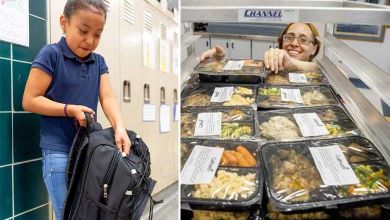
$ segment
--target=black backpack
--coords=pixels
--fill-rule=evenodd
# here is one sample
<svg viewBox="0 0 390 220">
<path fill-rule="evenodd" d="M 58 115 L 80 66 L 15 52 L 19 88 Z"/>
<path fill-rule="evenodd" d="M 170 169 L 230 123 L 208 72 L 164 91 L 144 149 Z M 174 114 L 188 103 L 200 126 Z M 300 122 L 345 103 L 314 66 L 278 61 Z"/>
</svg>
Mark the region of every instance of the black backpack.
<svg viewBox="0 0 390 220">
<path fill-rule="evenodd" d="M 63 220 L 136 220 L 140 219 L 149 198 L 151 199 L 150 214 L 149 218 L 153 212 L 153 205 L 157 203 L 150 196 L 156 182 L 150 178 L 150 157 L 148 147 L 136 133 L 132 131 L 126 131 L 132 144 L 129 156 L 124 157 L 115 145 L 114 133 L 112 128 L 102 129 L 101 125 L 95 122 L 92 125 L 90 115 L 86 113 L 87 121 L 87 127 L 80 127 L 74 140 L 71 148 L 67 170 L 67 177 L 68 191 L 63 213 Z"/>
</svg>

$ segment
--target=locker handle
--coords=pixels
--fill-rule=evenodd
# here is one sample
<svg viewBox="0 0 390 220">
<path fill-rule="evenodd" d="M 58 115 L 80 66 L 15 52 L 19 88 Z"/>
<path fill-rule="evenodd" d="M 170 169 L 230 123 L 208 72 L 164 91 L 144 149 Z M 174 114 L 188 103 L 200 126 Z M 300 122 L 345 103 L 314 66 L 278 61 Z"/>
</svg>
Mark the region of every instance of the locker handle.
<svg viewBox="0 0 390 220">
<path fill-rule="evenodd" d="M 229 48 L 229 44 L 230 43 L 226 42 L 226 48 Z"/>
<path fill-rule="evenodd" d="M 206 47 L 209 47 L 209 43 L 207 39 L 206 43 Z"/>
<path fill-rule="evenodd" d="M 124 80 L 123 83 L 123 101 L 126 102 L 131 102 L 131 82 L 127 80 Z"/>
<path fill-rule="evenodd" d="M 232 49 L 234 49 L 234 43 L 233 41 L 231 45 Z"/>
<path fill-rule="evenodd" d="M 150 101 L 150 88 L 149 84 L 144 84 L 144 103 L 149 103 Z"/>
<path fill-rule="evenodd" d="M 166 100 L 165 91 L 165 87 L 161 87 L 160 90 L 160 102 L 161 104 L 165 104 Z"/>
<path fill-rule="evenodd" d="M 174 89 L 173 91 L 173 95 L 174 101 L 173 99 L 175 105 L 176 104 L 178 103 L 178 96 L 177 89 Z"/>
</svg>

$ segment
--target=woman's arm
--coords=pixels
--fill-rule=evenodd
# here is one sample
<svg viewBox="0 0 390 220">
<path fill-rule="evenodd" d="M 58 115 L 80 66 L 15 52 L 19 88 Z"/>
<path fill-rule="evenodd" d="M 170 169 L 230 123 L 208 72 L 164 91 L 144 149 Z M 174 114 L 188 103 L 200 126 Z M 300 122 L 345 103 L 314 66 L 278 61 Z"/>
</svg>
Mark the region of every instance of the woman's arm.
<svg viewBox="0 0 390 220">
<path fill-rule="evenodd" d="M 297 59 L 292 59 L 293 65 L 294 68 L 288 71 L 300 71 L 307 72 L 318 71 L 319 67 L 319 65 L 317 63 L 305 61 L 295 60 Z"/>
<path fill-rule="evenodd" d="M 69 104 L 66 109 L 68 117 L 75 117 L 82 126 L 86 126 L 86 122 L 84 112 L 91 113 L 93 117 L 94 111 L 87 107 L 79 105 L 71 105 L 71 103 L 60 103 L 49 99 L 44 96 L 46 91 L 50 84 L 52 79 L 50 75 L 38 68 L 31 68 L 28 79 L 26 85 L 23 97 L 22 105 L 25 111 L 39 114 L 49 116 L 65 117 L 65 104 Z"/>
<path fill-rule="evenodd" d="M 104 112 L 106 116 L 113 128 L 115 132 L 115 141 L 118 148 L 123 152 L 129 155 L 131 144 L 124 126 L 118 103 L 114 94 L 111 87 L 108 74 L 102 74 L 100 77 L 100 102 Z"/>
</svg>

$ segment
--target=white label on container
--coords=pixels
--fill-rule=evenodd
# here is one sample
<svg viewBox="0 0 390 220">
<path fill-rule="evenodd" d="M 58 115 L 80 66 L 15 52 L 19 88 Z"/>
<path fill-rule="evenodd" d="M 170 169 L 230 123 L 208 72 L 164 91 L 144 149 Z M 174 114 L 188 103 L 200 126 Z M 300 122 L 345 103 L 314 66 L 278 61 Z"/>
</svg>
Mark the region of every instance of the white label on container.
<svg viewBox="0 0 390 220">
<path fill-rule="evenodd" d="M 299 11 L 294 9 L 271 9 L 273 8 L 267 9 L 249 9 L 241 8 L 243 9 L 238 9 L 237 13 L 238 17 L 238 22 L 259 22 L 270 23 L 268 22 L 277 23 L 289 23 L 298 21 L 299 15 Z"/>
<path fill-rule="evenodd" d="M 219 163 L 224 150 L 224 148 L 208 147 L 204 146 L 196 145 L 193 149 L 181 172 L 181 184 L 206 184 L 211 182 L 214 177 Z"/>
<path fill-rule="evenodd" d="M 329 145 L 331 146 L 317 147 L 313 147 L 309 148 L 314 160 L 316 166 L 318 170 L 325 185 L 332 186 L 344 185 L 357 184 L 360 182 L 359 181 L 355 174 L 353 170 L 347 161 L 339 146 L 335 145 Z"/>
<path fill-rule="evenodd" d="M 281 100 L 289 102 L 290 101 L 298 103 L 303 103 L 301 95 L 300 89 L 286 89 L 282 88 L 280 89 L 281 95 Z"/>
<path fill-rule="evenodd" d="M 221 133 L 221 119 L 222 115 L 221 112 L 215 112 L 211 113 L 200 113 L 198 114 L 196 123 L 195 128 L 194 136 L 205 136 L 220 135 Z"/>
<path fill-rule="evenodd" d="M 223 69 L 226 70 L 241 70 L 243 66 L 245 61 L 241 60 L 243 61 L 235 61 L 232 60 L 228 61 L 226 65 L 225 65 Z"/>
<path fill-rule="evenodd" d="M 289 73 L 289 82 L 294 83 L 308 83 L 307 79 L 304 73 Z"/>
<path fill-rule="evenodd" d="M 324 124 L 316 113 L 298 113 L 293 115 L 299 127 L 301 132 L 304 137 L 315 136 L 327 135 L 330 133 L 327 129 Z"/>
<path fill-rule="evenodd" d="M 215 88 L 210 101 L 213 102 L 222 102 L 229 101 L 231 99 L 234 89 L 234 87 L 217 87 Z"/>
</svg>

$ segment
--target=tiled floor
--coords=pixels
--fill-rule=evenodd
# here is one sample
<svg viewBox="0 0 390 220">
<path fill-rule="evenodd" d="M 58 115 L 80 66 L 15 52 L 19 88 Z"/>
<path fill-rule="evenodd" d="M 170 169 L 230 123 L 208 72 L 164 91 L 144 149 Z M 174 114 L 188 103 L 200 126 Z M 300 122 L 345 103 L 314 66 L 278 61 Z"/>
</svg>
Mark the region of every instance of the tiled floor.
<svg viewBox="0 0 390 220">
<path fill-rule="evenodd" d="M 178 186 L 177 182 L 176 182 L 157 194 L 157 195 L 153 196 L 154 201 L 158 201 L 162 199 L 164 200 L 164 202 L 159 204 L 155 205 L 153 209 L 153 219 L 156 220 L 172 220 L 179 219 L 178 202 Z M 141 220 L 147 220 L 149 217 L 149 203 L 148 203 L 144 212 L 141 218 Z"/>
</svg>

